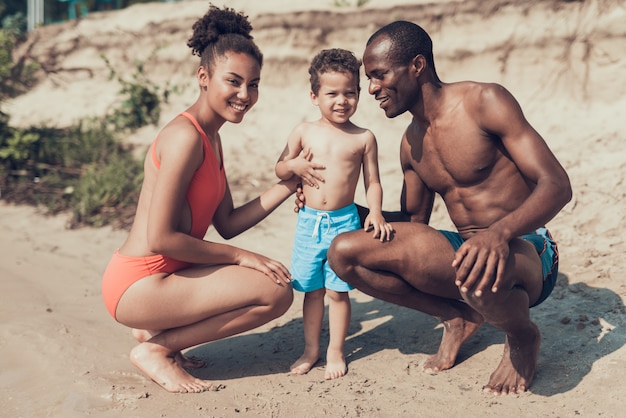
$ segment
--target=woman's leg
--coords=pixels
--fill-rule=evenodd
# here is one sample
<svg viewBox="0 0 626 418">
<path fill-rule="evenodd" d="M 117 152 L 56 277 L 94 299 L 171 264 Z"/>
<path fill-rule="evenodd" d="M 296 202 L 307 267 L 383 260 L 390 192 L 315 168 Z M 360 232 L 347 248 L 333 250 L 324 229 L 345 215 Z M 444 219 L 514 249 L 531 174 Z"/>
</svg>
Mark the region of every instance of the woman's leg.
<svg viewBox="0 0 626 418">
<path fill-rule="evenodd" d="M 136 347 L 131 351 L 131 361 L 152 379 L 167 390 L 173 392 L 196 392 L 206 390 L 210 387 L 210 383 L 195 378 L 182 369 L 175 361 L 176 353 L 186 348 L 231 336 L 260 326 L 282 315 L 289 307 L 293 299 L 292 287 L 282 284 L 277 284 L 268 277 L 255 270 L 237 266 L 196 266 L 167 276 L 159 275 L 147 277 L 133 284 L 122 296 L 116 312 L 118 321 L 130 327 L 142 329 L 160 329 L 164 330 Z"/>
<path fill-rule="evenodd" d="M 344 344 L 347 336 L 351 314 L 351 306 L 348 292 L 339 292 L 328 289 L 327 293 L 329 301 L 329 325 L 330 339 L 327 351 L 326 362 L 325 379 L 335 379 L 344 376 L 347 371 L 344 352 Z"/>
<path fill-rule="evenodd" d="M 204 367 L 206 364 L 206 362 L 200 358 L 192 356 L 187 356 L 180 351 L 176 353 L 175 358 L 176 363 L 181 367 L 189 369 L 195 369 Z M 136 340 L 141 343 L 147 341 L 156 335 L 162 332 L 164 330 L 144 330 L 132 328 L 132 334 L 135 339 Z"/>
<path fill-rule="evenodd" d="M 303 305 L 303 321 L 305 344 L 305 348 L 303 354 L 290 367 L 292 373 L 301 375 L 308 373 L 319 359 L 320 351 L 320 337 L 324 313 L 324 303 L 325 289 L 323 288 L 314 291 L 305 293 Z"/>
</svg>

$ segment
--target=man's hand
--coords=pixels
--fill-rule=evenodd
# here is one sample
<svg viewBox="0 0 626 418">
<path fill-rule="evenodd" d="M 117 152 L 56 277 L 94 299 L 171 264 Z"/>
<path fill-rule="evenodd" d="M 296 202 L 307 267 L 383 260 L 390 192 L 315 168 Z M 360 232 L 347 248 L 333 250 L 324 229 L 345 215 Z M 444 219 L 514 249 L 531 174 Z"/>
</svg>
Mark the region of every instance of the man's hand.
<svg viewBox="0 0 626 418">
<path fill-rule="evenodd" d="M 305 197 L 303 191 L 302 185 L 300 182 L 297 186 L 296 191 L 296 198 L 294 202 L 294 212 L 297 212 L 296 213 L 305 206 Z"/>
<path fill-rule="evenodd" d="M 506 264 L 509 254 L 509 244 L 496 233 L 488 231 L 484 231 L 476 234 L 463 243 L 456 252 L 452 265 L 456 270 L 456 277 L 455 284 L 460 287 L 461 292 L 465 293 L 473 291 L 475 296 L 481 296 L 484 291 L 489 288 L 493 293 L 497 292 L 502 284 Z"/>
</svg>

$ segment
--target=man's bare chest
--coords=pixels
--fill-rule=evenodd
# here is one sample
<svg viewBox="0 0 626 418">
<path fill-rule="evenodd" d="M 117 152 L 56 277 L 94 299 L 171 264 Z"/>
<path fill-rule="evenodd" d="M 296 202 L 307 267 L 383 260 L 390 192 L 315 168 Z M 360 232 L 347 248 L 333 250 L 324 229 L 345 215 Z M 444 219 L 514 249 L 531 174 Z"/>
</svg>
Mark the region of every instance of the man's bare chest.
<svg viewBox="0 0 626 418">
<path fill-rule="evenodd" d="M 411 146 L 411 165 L 415 171 L 426 185 L 435 190 L 445 189 L 450 187 L 475 185 L 488 177 L 491 170 L 501 155 L 500 151 L 492 139 L 475 132 L 464 132 L 460 130 L 430 133 L 426 132 L 420 137 L 416 137 Z"/>
</svg>

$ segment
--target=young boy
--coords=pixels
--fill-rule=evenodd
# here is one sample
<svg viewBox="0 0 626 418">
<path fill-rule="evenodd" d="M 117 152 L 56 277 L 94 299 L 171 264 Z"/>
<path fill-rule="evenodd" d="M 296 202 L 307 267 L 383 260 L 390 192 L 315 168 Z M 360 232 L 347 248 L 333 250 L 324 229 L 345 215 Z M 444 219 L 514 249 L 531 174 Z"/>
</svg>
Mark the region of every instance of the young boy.
<svg viewBox="0 0 626 418">
<path fill-rule="evenodd" d="M 320 336 L 324 314 L 324 297 L 328 294 L 330 340 L 326 356 L 325 380 L 342 377 L 347 371 L 343 348 L 350 320 L 351 308 L 348 292 L 352 287 L 337 277 L 327 264 L 326 254 L 332 239 L 340 233 L 359 229 L 361 225 L 354 200 L 355 192 L 362 166 L 367 201 L 370 211 L 364 223 L 365 232 L 374 229 L 373 237 L 383 241 L 388 240 L 393 230 L 382 215 L 382 194 L 377 159 L 377 142 L 372 132 L 355 125 L 349 120 L 356 110 L 359 97 L 360 61 L 348 50 L 331 49 L 320 52 L 313 60 L 309 69 L 311 86 L 310 99 L 320 109 L 321 117 L 318 121 L 300 123 L 290 134 L 286 147 L 276 164 L 276 175 L 285 181 L 295 175 L 302 179 L 306 206 L 299 211 L 291 265 L 294 289 L 305 293 L 303 308 L 305 347 L 304 353 L 290 368 L 294 374 L 306 374 L 320 358 Z"/>
</svg>

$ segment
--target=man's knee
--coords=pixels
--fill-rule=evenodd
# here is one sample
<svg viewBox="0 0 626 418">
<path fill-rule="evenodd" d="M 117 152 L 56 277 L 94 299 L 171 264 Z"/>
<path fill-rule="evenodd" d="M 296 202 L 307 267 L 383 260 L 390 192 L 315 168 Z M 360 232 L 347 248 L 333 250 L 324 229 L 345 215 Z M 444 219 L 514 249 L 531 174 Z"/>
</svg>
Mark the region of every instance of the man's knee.
<svg viewBox="0 0 626 418">
<path fill-rule="evenodd" d="M 353 246 L 349 237 L 349 233 L 343 233 L 334 238 L 328 250 L 327 255 L 328 262 L 331 268 L 341 277 L 341 273 L 350 267 L 351 263 L 350 262 Z"/>
</svg>

